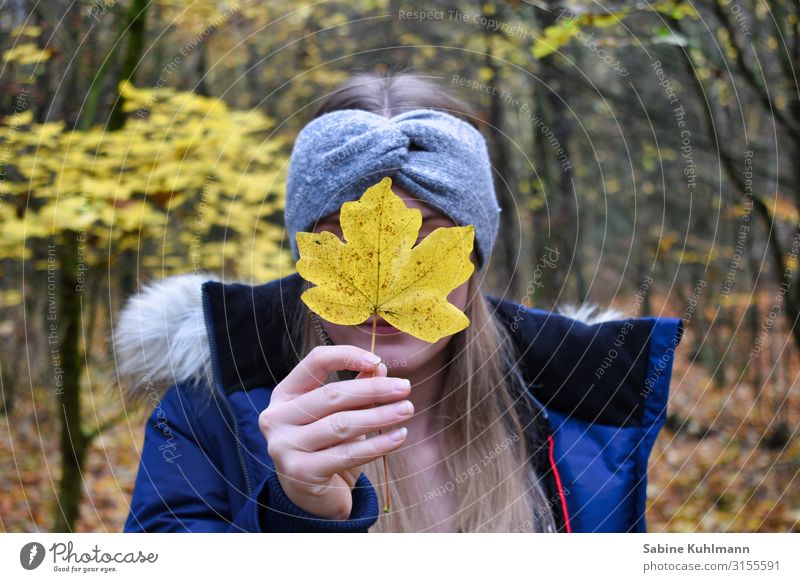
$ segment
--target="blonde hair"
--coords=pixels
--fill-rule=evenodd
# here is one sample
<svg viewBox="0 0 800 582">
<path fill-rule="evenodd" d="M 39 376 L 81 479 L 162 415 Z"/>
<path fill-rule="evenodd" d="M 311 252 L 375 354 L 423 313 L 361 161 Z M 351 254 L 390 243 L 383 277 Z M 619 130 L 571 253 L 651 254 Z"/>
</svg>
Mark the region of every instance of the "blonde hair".
<svg viewBox="0 0 800 582">
<path fill-rule="evenodd" d="M 515 350 L 507 330 L 492 314 L 474 274 L 469 281 L 469 302 L 465 311 L 471 322 L 465 330 L 453 335 L 447 348 L 451 354 L 441 395 L 432 414 L 435 421 L 434 434 L 442 456 L 436 463 L 442 463 L 447 479 L 434 487 L 426 486 L 412 471 L 408 462 L 408 450 L 400 450 L 388 456 L 391 512 L 381 515 L 369 532 L 418 532 L 438 529 L 432 518 L 431 505 L 443 500 L 454 508 L 450 530 L 462 532 L 512 532 L 555 531 L 555 523 L 549 503 L 530 460 L 524 427 L 516 407 L 527 404 L 519 399 L 526 389 L 516 368 Z M 300 358 L 316 346 L 331 343 L 319 318 L 298 300 L 297 325 L 292 328 L 299 331 Z M 379 458 L 362 469 L 378 492 L 380 504 L 385 503 L 383 463 Z M 351 372 L 331 374 L 330 382 L 354 377 Z"/>
</svg>

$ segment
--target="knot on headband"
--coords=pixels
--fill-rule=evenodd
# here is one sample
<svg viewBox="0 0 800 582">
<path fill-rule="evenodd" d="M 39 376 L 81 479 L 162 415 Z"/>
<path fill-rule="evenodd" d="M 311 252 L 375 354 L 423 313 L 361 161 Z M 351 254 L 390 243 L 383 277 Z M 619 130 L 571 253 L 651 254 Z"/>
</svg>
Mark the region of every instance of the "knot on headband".
<svg viewBox="0 0 800 582">
<path fill-rule="evenodd" d="M 294 256 L 298 259 L 295 232 L 311 230 L 324 216 L 337 211 L 344 202 L 358 199 L 366 189 L 387 176 L 410 194 L 438 209 L 459 225 L 475 224 L 476 249 L 480 268 L 486 265 L 497 236 L 500 209 L 497 203 L 486 143 L 479 131 L 468 123 L 441 111 L 429 109 L 416 109 L 389 118 L 357 108 L 326 113 L 307 124 L 299 134 L 292 153 L 287 181 L 285 220 Z"/>
</svg>

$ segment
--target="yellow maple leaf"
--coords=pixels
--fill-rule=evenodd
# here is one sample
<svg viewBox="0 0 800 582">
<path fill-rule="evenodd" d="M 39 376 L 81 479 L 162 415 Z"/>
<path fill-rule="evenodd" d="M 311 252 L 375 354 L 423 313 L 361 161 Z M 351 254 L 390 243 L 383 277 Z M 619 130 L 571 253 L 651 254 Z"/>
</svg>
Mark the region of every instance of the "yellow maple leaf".
<svg viewBox="0 0 800 582">
<path fill-rule="evenodd" d="M 420 209 L 406 207 L 402 199 L 391 191 L 392 180 L 387 177 L 365 191 L 359 200 L 342 204 L 340 215 L 340 224 L 345 242 L 331 232 L 325 231 L 319 233 L 297 232 L 296 237 L 300 258 L 296 266 L 301 277 L 317 285 L 303 292 L 301 298 L 310 309 L 328 321 L 343 325 L 356 325 L 364 322 L 373 314 L 377 314 L 397 329 L 431 343 L 466 328 L 471 323 L 465 314 L 446 300 L 449 292 L 466 282 L 475 269 L 469 257 L 474 245 L 474 225 L 437 228 L 414 247 L 422 222 Z"/>
</svg>

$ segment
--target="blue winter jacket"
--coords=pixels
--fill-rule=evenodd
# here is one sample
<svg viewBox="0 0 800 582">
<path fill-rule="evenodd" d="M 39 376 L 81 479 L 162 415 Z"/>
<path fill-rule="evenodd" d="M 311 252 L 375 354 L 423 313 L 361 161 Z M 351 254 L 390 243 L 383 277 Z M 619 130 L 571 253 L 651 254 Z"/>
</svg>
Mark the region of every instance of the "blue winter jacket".
<svg viewBox="0 0 800 582">
<path fill-rule="evenodd" d="M 296 304 L 305 282 L 296 274 L 261 285 L 224 284 L 202 275 L 172 277 L 152 285 L 126 303 L 114 333 L 119 371 L 132 379 L 134 389 L 154 407 L 147 422 L 142 453 L 125 532 L 335 532 L 365 532 L 378 519 L 377 493 L 363 472 L 353 490 L 353 511 L 347 520 L 328 520 L 311 515 L 291 502 L 282 490 L 257 422 L 260 412 L 268 406 L 272 390 L 297 363 L 284 357 L 288 307 Z M 559 532 L 644 532 L 648 456 L 665 419 L 673 357 L 683 331 L 681 319 L 644 317 L 585 323 L 581 319 L 535 309 L 487 294 L 495 315 L 507 326 L 518 349 L 520 372 L 537 413 L 525 423 L 532 462 L 552 503 Z"/>
</svg>

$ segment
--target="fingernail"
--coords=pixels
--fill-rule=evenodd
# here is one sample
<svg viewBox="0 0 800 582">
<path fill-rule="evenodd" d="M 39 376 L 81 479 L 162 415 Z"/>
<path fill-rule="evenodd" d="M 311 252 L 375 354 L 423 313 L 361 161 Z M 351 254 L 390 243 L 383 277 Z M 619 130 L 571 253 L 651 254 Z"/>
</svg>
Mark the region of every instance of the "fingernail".
<svg viewBox="0 0 800 582">
<path fill-rule="evenodd" d="M 410 401 L 406 400 L 395 405 L 394 410 L 397 414 L 402 415 L 407 415 L 413 413 L 413 406 Z"/>
<path fill-rule="evenodd" d="M 410 380 L 403 378 L 392 378 L 392 387 L 397 390 L 404 390 L 410 386 Z"/>
<path fill-rule="evenodd" d="M 403 427 L 392 431 L 388 435 L 389 439 L 394 442 L 399 442 L 406 438 L 407 432 L 407 427 Z"/>
<path fill-rule="evenodd" d="M 381 362 L 381 358 L 375 354 L 371 353 L 368 354 L 364 356 L 364 360 L 368 363 L 373 365 Z"/>
</svg>

